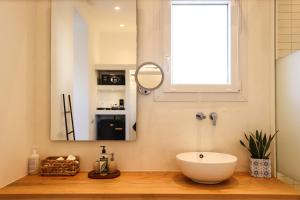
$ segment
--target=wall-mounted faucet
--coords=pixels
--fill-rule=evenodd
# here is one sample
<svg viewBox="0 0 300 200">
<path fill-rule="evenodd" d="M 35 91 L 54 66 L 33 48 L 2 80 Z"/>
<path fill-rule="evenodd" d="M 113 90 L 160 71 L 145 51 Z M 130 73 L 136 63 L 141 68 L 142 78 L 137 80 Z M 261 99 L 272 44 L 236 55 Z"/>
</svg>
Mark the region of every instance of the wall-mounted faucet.
<svg viewBox="0 0 300 200">
<path fill-rule="evenodd" d="M 213 123 L 213 126 L 217 126 L 216 125 L 217 118 L 218 116 L 216 112 L 212 112 L 209 116 Z"/>
<path fill-rule="evenodd" d="M 206 115 L 202 112 L 198 112 L 196 115 L 196 119 L 201 120 L 202 120 L 206 119 Z"/>
</svg>

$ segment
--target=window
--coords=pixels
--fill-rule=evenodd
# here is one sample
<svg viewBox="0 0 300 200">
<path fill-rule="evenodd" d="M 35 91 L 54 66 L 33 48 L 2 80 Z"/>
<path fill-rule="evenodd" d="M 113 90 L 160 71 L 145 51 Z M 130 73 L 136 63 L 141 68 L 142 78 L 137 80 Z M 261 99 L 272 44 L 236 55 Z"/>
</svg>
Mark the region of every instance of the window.
<svg viewBox="0 0 300 200">
<path fill-rule="evenodd" d="M 170 43 L 169 70 L 166 79 L 166 92 L 239 92 L 240 88 L 238 65 L 238 39 L 237 6 L 233 5 L 232 0 L 172 0 L 171 3 Z"/>
</svg>

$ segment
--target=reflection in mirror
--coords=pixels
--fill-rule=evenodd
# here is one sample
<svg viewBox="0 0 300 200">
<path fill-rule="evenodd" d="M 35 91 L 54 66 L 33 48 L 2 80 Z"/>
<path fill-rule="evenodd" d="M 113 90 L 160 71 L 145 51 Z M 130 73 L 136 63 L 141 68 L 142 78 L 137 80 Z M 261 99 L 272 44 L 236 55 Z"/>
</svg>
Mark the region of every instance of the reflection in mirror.
<svg viewBox="0 0 300 200">
<path fill-rule="evenodd" d="M 136 84 L 134 76 L 136 68 L 137 52 L 136 0 L 116 0 L 112 1 L 102 0 L 52 0 L 51 13 L 51 140 L 74 140 L 78 141 L 101 140 L 135 140 L 136 136 Z"/>
<path fill-rule="evenodd" d="M 157 64 L 153 63 L 144 63 L 137 69 L 136 78 L 137 82 L 139 86 L 140 87 L 145 90 L 153 90 L 157 88 L 162 84 L 163 80 L 163 72 L 162 70 Z"/>
</svg>

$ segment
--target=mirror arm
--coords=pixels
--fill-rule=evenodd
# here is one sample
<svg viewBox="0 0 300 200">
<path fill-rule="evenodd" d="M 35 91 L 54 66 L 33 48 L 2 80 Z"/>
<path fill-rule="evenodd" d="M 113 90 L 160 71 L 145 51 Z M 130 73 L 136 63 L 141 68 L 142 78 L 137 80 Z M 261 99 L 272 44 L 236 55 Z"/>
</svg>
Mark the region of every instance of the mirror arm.
<svg viewBox="0 0 300 200">
<path fill-rule="evenodd" d="M 143 95 L 149 95 L 151 92 L 151 90 L 148 90 L 138 86 L 138 92 Z"/>
</svg>

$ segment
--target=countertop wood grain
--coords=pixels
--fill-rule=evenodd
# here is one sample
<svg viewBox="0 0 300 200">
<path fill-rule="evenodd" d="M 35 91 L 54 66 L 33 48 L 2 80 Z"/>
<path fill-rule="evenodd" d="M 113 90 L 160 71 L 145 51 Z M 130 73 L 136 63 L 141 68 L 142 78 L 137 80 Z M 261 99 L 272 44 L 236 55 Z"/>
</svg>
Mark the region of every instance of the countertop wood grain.
<svg viewBox="0 0 300 200">
<path fill-rule="evenodd" d="M 203 198 L 208 199 L 298 199 L 300 200 L 300 193 L 292 187 L 281 182 L 275 179 L 259 179 L 251 177 L 245 173 L 237 173 L 229 180 L 216 185 L 207 185 L 197 184 L 186 178 L 178 172 L 122 172 L 121 176 L 115 179 L 105 180 L 101 180 L 89 179 L 86 172 L 82 172 L 73 177 L 53 177 L 27 176 L 1 189 L 0 190 L 0 199 L 15 198 L 106 198 L 110 197 L 121 198 L 131 198 L 135 197 L 144 198 L 171 198 L 199 199 Z"/>
</svg>

